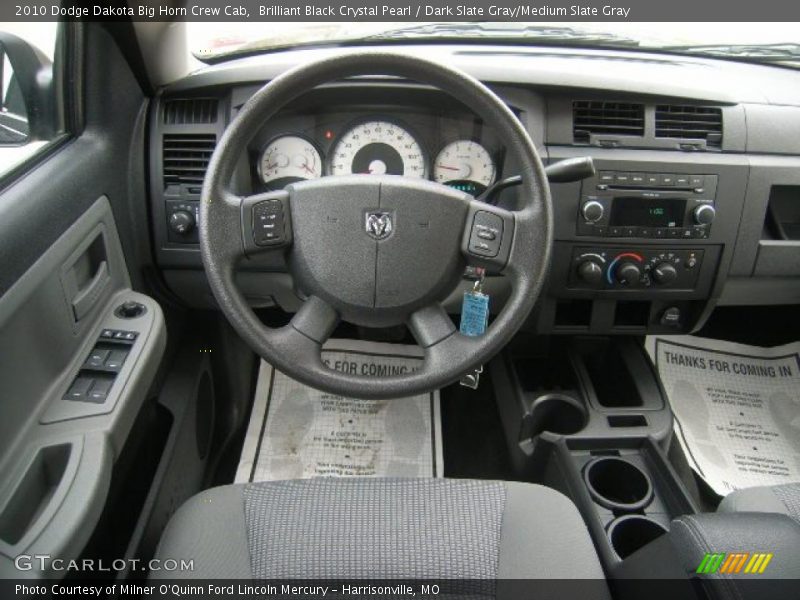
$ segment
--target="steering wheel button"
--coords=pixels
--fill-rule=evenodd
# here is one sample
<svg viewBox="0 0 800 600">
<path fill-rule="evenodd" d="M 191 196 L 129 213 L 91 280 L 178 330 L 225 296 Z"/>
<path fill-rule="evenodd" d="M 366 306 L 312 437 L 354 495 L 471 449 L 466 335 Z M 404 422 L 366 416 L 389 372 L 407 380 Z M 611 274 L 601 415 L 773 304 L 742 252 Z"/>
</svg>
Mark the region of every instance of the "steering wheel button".
<svg viewBox="0 0 800 600">
<path fill-rule="evenodd" d="M 253 239 L 256 245 L 265 246 L 278 244 L 283 242 L 284 219 L 282 203 L 278 200 L 271 199 L 260 202 L 253 206 Z"/>
<path fill-rule="evenodd" d="M 498 255 L 500 248 L 502 238 L 503 224 L 502 218 L 494 214 L 487 211 L 479 211 L 475 213 L 470 236 L 469 249 L 471 253 L 481 256 L 490 257 L 494 257 Z"/>
</svg>

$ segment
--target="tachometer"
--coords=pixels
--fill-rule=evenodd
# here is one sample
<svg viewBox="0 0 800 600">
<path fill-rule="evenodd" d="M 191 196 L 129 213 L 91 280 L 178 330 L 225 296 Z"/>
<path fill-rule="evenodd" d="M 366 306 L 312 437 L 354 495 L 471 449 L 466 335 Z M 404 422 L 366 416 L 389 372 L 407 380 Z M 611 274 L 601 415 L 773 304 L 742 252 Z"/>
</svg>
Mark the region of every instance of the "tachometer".
<svg viewBox="0 0 800 600">
<path fill-rule="evenodd" d="M 433 173 L 435 181 L 461 190 L 476 196 L 483 192 L 494 181 L 496 168 L 493 160 L 488 151 L 479 143 L 469 140 L 458 140 L 448 144 L 440 151 L 434 163 Z"/>
<path fill-rule="evenodd" d="M 395 123 L 379 120 L 372 120 L 360 123 L 344 133 L 335 145 L 331 155 L 330 171 L 331 175 L 362 174 L 389 174 L 423 178 L 425 174 L 425 157 L 421 146 L 409 131 Z"/>
<path fill-rule="evenodd" d="M 268 184 L 273 188 L 278 189 L 297 181 L 318 178 L 322 175 L 322 160 L 319 152 L 313 144 L 304 138 L 293 135 L 283 135 L 270 142 L 262 154 L 259 165 L 260 175 L 264 183 Z"/>
</svg>

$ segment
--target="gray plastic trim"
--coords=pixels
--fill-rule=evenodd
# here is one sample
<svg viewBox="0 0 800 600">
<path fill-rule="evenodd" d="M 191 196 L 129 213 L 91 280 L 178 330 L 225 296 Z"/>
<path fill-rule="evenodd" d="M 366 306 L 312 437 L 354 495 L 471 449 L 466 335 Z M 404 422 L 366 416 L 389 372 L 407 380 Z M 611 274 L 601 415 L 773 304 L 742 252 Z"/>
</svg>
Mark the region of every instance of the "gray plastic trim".
<svg viewBox="0 0 800 600">
<path fill-rule="evenodd" d="M 0 300 L 0 395 L 2 411 L 0 426 L 0 512 L 12 510 L 4 516 L 13 519 L 20 504 L 8 504 L 33 464 L 42 467 L 36 456 L 55 447 L 68 447 L 68 456 L 61 472 L 42 476 L 46 490 L 19 535 L 0 543 L 0 577 L 58 577 L 59 573 L 43 573 L 37 568 L 23 573 L 15 569 L 11 559 L 20 554 L 46 554 L 68 560 L 79 556 L 104 507 L 113 463 L 120 451 L 155 375 L 166 345 L 166 330 L 161 309 L 153 299 L 132 291 L 109 201 L 105 196 L 98 199 L 36 262 Z M 104 327 L 140 332 L 104 404 L 90 404 L 61 399 Z M 102 235 L 108 279 L 105 290 L 77 322 L 59 275 L 98 235 Z M 146 314 L 134 319 L 121 319 L 113 315 L 116 307 L 128 299 L 145 304 Z"/>
</svg>

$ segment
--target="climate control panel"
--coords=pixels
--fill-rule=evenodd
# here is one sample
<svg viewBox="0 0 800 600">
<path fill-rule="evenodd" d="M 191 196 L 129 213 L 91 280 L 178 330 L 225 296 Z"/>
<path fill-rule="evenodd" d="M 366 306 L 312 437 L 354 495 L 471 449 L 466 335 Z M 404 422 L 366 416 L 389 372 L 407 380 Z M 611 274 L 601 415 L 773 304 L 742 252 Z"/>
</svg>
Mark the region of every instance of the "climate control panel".
<svg viewBox="0 0 800 600">
<path fill-rule="evenodd" d="M 679 290 L 693 290 L 696 286 L 703 258 L 704 249 L 686 248 L 675 249 L 659 247 L 644 248 L 578 247 L 573 249 L 568 286 L 573 289 L 654 290 L 662 289 Z"/>
</svg>

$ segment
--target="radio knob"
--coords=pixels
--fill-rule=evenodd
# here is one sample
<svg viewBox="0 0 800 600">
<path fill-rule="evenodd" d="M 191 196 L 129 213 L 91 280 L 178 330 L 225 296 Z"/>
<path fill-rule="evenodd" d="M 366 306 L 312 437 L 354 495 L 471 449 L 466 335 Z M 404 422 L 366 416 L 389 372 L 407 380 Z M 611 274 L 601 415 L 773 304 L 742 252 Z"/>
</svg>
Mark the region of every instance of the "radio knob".
<svg viewBox="0 0 800 600">
<path fill-rule="evenodd" d="M 600 202 L 592 200 L 584 203 L 581 209 L 581 213 L 584 219 L 588 222 L 595 223 L 602 219 L 604 212 L 604 207 Z"/>
<path fill-rule="evenodd" d="M 617 267 L 614 275 L 617 282 L 623 285 L 628 285 L 635 284 L 640 280 L 641 274 L 639 266 L 635 263 L 626 261 L 622 263 Z"/>
<path fill-rule="evenodd" d="M 703 204 L 694 209 L 693 215 L 695 223 L 699 225 L 708 225 L 712 223 L 715 217 L 716 212 L 714 206 L 710 204 Z"/>
<path fill-rule="evenodd" d="M 169 226 L 172 231 L 181 235 L 184 235 L 192 231 L 195 225 L 195 218 L 191 213 L 185 210 L 178 210 L 169 215 Z"/>
<path fill-rule="evenodd" d="M 656 264 L 652 271 L 653 280 L 660 285 L 668 285 L 677 279 L 678 273 L 674 266 L 667 262 L 661 262 Z"/>
<path fill-rule="evenodd" d="M 601 282 L 603 274 L 603 267 L 593 260 L 585 260 L 579 264 L 577 269 L 578 277 L 584 282 L 595 285 Z"/>
</svg>

